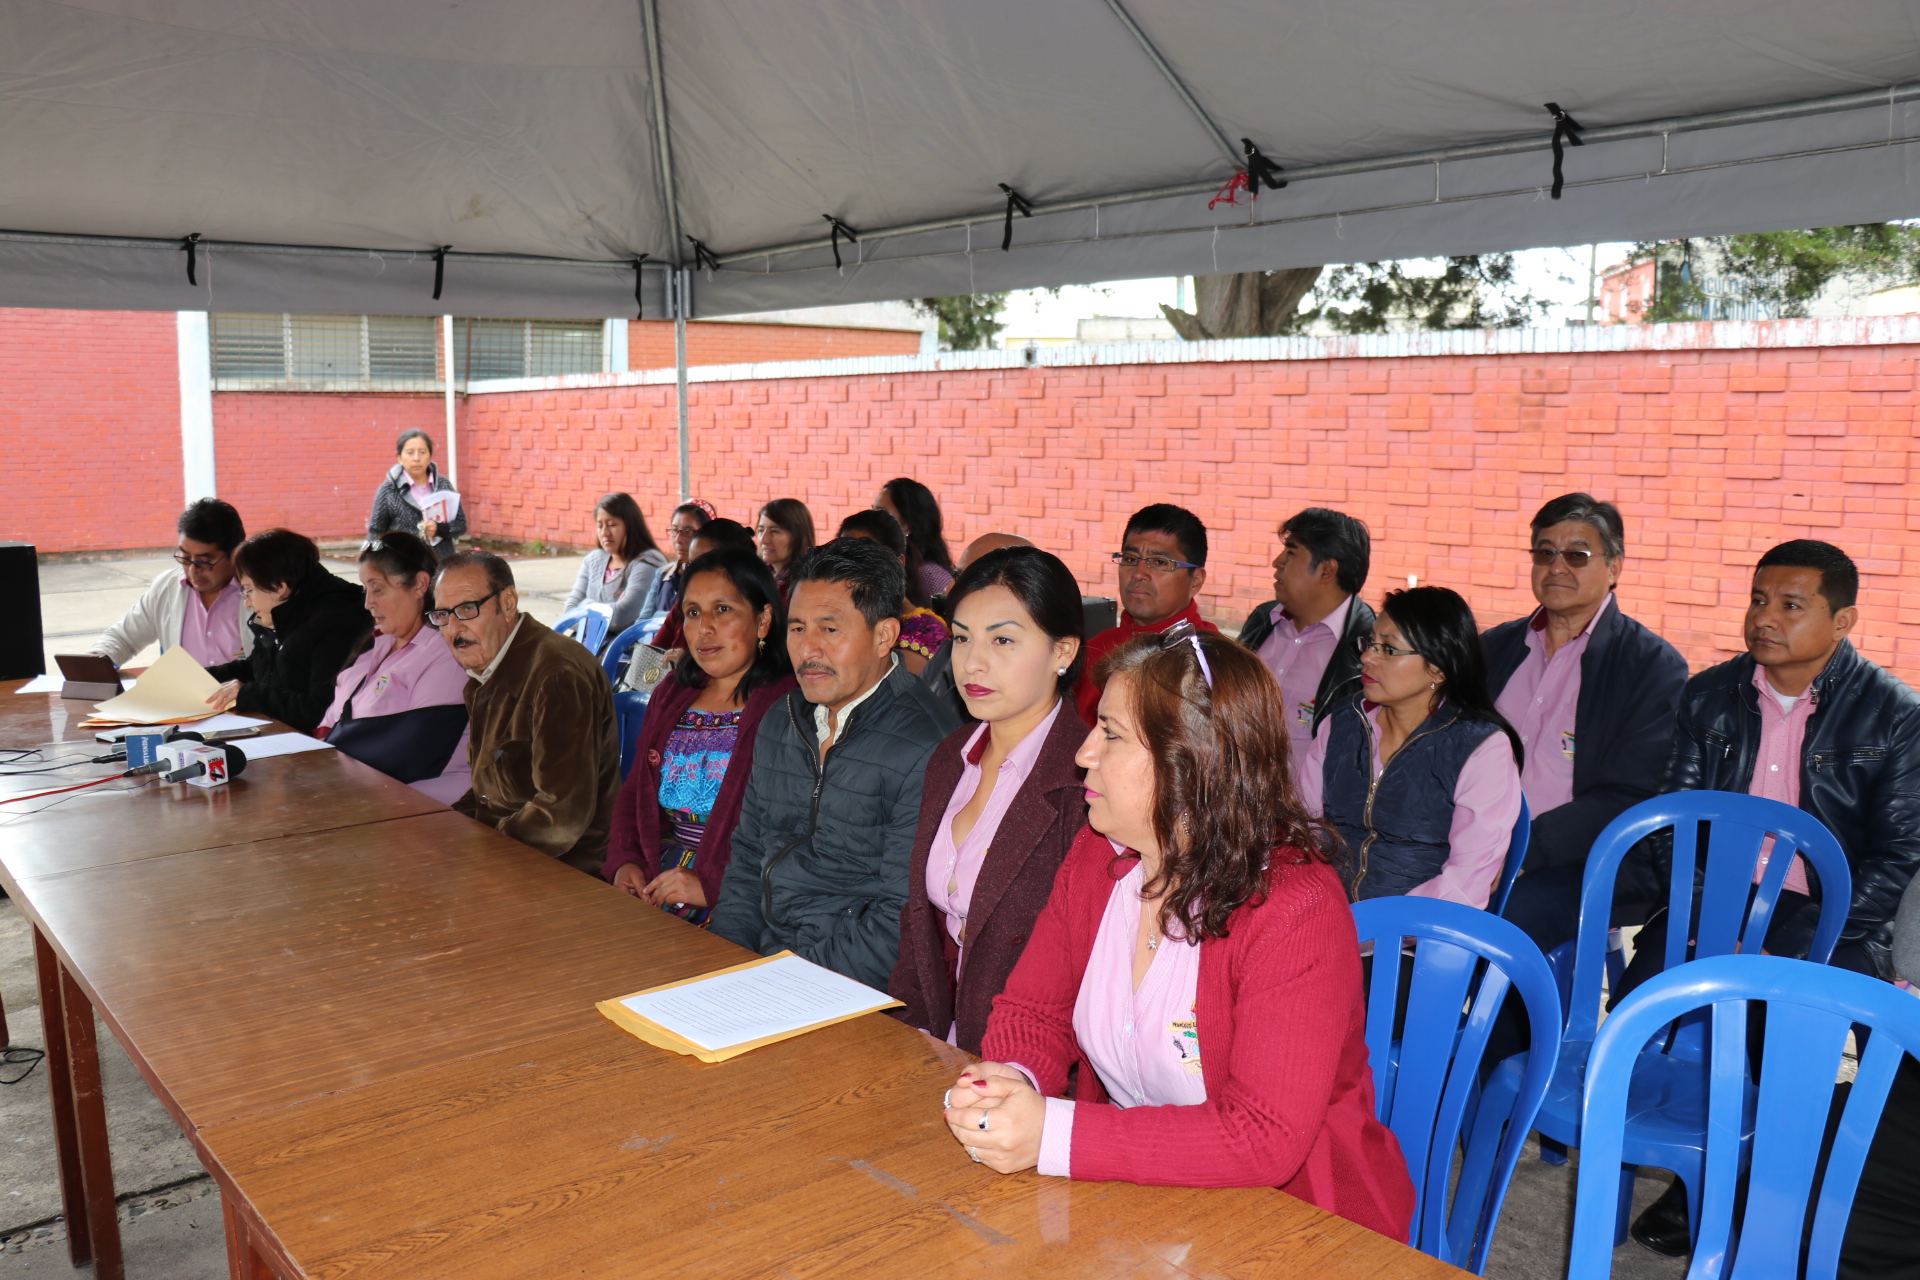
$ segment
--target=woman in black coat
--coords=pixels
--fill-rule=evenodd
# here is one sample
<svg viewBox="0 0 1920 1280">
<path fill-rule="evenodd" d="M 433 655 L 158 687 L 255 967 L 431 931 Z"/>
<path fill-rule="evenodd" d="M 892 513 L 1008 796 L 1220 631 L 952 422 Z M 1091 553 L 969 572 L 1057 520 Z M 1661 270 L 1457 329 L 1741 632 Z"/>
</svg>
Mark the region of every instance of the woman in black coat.
<svg viewBox="0 0 1920 1280">
<path fill-rule="evenodd" d="M 360 587 L 338 578 L 320 564 L 318 548 L 310 538 L 284 529 L 272 529 L 246 539 L 233 555 L 245 605 L 253 610 L 254 647 L 249 657 L 208 669 L 223 685 L 208 701 L 218 709 L 271 717 L 302 733 L 313 734 L 331 704 L 338 674 L 364 645 L 374 627 Z"/>
<path fill-rule="evenodd" d="M 450 521 L 441 524 L 426 518 L 423 506 L 431 505 L 435 495 L 454 492 L 452 483 L 439 473 L 433 460 L 434 446 L 430 436 L 416 428 L 402 432 L 396 444 L 396 461 L 375 493 L 366 535 L 370 541 L 389 531 L 402 531 L 420 536 L 440 558 L 456 550 L 456 540 L 466 535 L 468 526 L 464 509 L 455 511 Z"/>
</svg>

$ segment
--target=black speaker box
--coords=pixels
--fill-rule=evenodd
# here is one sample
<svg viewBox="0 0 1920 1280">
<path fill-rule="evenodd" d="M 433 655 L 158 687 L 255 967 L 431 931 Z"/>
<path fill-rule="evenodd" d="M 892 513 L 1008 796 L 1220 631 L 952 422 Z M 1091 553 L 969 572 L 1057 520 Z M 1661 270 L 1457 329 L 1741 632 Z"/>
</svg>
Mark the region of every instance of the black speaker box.
<svg viewBox="0 0 1920 1280">
<path fill-rule="evenodd" d="M 0 626 L 0 680 L 25 679 L 45 673 L 42 615 L 38 582 L 36 547 L 32 543 L 0 542 L 0 600 L 8 601 L 4 613 L 13 620 Z"/>
</svg>

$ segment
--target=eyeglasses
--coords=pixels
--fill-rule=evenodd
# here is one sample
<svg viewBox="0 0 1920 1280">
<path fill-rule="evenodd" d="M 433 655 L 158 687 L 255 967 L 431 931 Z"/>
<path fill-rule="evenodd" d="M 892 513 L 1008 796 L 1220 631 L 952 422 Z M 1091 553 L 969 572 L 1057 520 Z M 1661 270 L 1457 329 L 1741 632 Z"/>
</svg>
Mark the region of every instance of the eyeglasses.
<svg viewBox="0 0 1920 1280">
<path fill-rule="evenodd" d="M 1202 645 L 1198 629 L 1189 621 L 1183 620 L 1157 634 L 1163 651 L 1183 643 L 1190 643 L 1195 654 L 1203 677 L 1210 693 L 1213 687 L 1213 676 Z"/>
<path fill-rule="evenodd" d="M 1356 638 L 1356 648 L 1363 658 L 1370 653 L 1377 653 L 1387 657 L 1417 656 L 1418 650 L 1399 648 L 1379 641 L 1370 635 Z"/>
<path fill-rule="evenodd" d="M 471 620 L 478 616 L 483 605 L 501 594 L 505 588 L 497 588 L 480 599 L 461 603 L 449 609 L 437 609 L 426 611 L 425 620 L 429 625 L 437 629 L 444 628 L 452 619 Z"/>
<path fill-rule="evenodd" d="M 1565 550 L 1543 547 L 1530 550 L 1531 561 L 1536 567 L 1549 568 L 1556 557 L 1564 560 L 1568 568 L 1578 570 L 1585 568 L 1596 553 L 1586 550 Z"/>
<path fill-rule="evenodd" d="M 1144 564 L 1155 573 L 1167 574 L 1179 569 L 1195 570 L 1204 566 L 1163 556 L 1153 555 L 1142 556 L 1124 552 L 1112 553 L 1111 559 L 1116 565 L 1130 569 Z"/>
<path fill-rule="evenodd" d="M 212 568 L 226 558 L 227 553 L 221 552 L 211 556 L 191 556 L 175 553 L 172 558 L 179 564 L 184 567 Z"/>
</svg>

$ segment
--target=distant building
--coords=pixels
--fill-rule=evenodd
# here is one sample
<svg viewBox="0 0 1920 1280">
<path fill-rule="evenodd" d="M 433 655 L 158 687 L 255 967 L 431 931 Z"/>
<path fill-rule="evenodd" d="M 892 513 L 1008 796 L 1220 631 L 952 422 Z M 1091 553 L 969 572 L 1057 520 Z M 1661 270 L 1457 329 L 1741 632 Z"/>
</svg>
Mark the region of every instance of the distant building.
<svg viewBox="0 0 1920 1280">
<path fill-rule="evenodd" d="M 1074 345 L 1097 345 L 1165 341 L 1179 341 L 1178 334 L 1164 318 L 1096 316 L 1077 320 L 1074 336 L 1001 333 L 999 340 L 1002 349 L 1017 350 L 1033 347 L 1056 347 Z"/>
<path fill-rule="evenodd" d="M 1656 266 L 1652 260 L 1635 263 L 1620 263 L 1605 269 L 1601 274 L 1599 294 L 1601 313 L 1600 324 L 1640 323 L 1653 302 Z"/>
</svg>

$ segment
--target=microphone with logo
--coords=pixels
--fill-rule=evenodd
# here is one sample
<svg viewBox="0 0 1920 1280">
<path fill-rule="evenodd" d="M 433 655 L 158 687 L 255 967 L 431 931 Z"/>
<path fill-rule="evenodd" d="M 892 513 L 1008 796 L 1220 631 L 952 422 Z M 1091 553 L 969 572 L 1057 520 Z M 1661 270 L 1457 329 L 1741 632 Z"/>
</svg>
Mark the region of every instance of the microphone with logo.
<svg viewBox="0 0 1920 1280">
<path fill-rule="evenodd" d="M 239 747 L 229 744 L 209 744 L 183 736 L 179 739 L 162 744 L 152 762 L 128 770 L 128 776 L 158 774 L 162 783 L 183 783 L 204 788 L 221 787 L 244 772 L 248 758 Z"/>
</svg>

